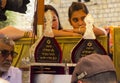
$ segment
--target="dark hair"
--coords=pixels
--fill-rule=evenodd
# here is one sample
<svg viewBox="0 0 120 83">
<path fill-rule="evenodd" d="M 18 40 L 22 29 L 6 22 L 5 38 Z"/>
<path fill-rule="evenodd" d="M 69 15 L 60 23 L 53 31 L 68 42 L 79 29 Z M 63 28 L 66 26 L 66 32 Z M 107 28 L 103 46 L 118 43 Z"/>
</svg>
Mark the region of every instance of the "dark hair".
<svg viewBox="0 0 120 83">
<path fill-rule="evenodd" d="M 10 0 L 4 1 L 6 0 L 0 0 L 0 21 L 4 21 L 7 20 L 7 16 L 5 14 L 6 10 L 8 10 L 21 13 L 26 13 L 27 8 L 27 4 L 30 3 L 30 0 Z M 2 7 L 2 3 L 5 3 L 5 7 Z"/>
<path fill-rule="evenodd" d="M 72 2 L 71 6 L 69 8 L 68 12 L 68 16 L 70 19 L 73 13 L 74 12 L 79 10 L 83 10 L 87 15 L 89 12 L 85 4 L 80 2 Z"/>
<path fill-rule="evenodd" d="M 60 21 L 59 16 L 56 9 L 52 6 L 50 5 L 45 5 L 45 12 L 49 10 L 50 10 L 54 11 L 58 18 L 59 23 L 59 27 L 58 30 L 61 30 L 62 28 Z"/>
</svg>

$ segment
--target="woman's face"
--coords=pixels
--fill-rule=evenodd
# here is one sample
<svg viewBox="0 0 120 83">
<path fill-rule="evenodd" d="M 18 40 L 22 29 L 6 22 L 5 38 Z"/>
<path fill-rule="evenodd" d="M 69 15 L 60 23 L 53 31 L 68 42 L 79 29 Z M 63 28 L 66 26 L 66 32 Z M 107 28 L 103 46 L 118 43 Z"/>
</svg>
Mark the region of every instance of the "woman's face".
<svg viewBox="0 0 120 83">
<path fill-rule="evenodd" d="M 80 10 L 73 12 L 73 13 L 70 19 L 69 18 L 69 22 L 70 22 L 74 29 L 76 29 L 80 27 L 85 27 L 86 25 L 84 21 L 84 17 L 85 18 L 87 14 L 82 10 Z"/>
<path fill-rule="evenodd" d="M 54 11 L 52 11 L 53 18 L 52 25 L 52 29 L 57 29 L 57 31 L 59 27 L 59 23 L 58 18 Z"/>
</svg>

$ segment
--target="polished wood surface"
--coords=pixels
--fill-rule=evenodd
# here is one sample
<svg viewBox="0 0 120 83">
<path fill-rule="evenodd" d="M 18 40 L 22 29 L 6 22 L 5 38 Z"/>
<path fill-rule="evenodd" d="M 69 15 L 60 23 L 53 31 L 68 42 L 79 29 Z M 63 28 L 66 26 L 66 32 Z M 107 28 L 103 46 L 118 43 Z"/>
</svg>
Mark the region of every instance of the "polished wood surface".
<svg viewBox="0 0 120 83">
<path fill-rule="evenodd" d="M 37 19 L 38 17 L 37 21 L 38 26 L 39 25 L 43 25 L 44 23 L 44 0 L 38 0 L 38 4 L 36 5 L 38 5 L 37 10 Z"/>
</svg>

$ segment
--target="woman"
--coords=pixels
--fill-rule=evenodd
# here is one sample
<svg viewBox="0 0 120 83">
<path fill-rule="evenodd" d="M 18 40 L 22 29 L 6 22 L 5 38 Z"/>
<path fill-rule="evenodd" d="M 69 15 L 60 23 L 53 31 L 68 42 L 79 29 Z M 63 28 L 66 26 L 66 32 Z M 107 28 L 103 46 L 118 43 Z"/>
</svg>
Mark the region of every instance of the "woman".
<svg viewBox="0 0 120 83">
<path fill-rule="evenodd" d="M 73 2 L 69 8 L 68 13 L 69 21 L 70 23 L 73 27 L 73 32 L 79 33 L 83 35 L 86 29 L 86 27 L 85 29 L 86 23 L 85 24 L 84 19 L 89 12 L 85 4 L 78 2 Z M 105 35 L 106 35 L 106 31 L 102 28 L 98 28 L 93 25 L 93 30 L 96 36 Z"/>
<path fill-rule="evenodd" d="M 52 23 L 52 29 L 56 29 L 59 30 L 63 29 L 60 22 L 59 16 L 56 9 L 52 6 L 50 5 L 45 5 L 45 12 L 49 10 L 53 11 L 52 12 L 53 18 L 53 23 L 52 21 L 53 25 Z"/>
<path fill-rule="evenodd" d="M 52 12 L 53 18 L 52 25 L 52 29 L 55 37 L 56 36 L 79 36 L 81 35 L 77 33 L 64 31 L 61 25 L 60 21 L 59 16 L 56 9 L 51 5 L 45 5 L 45 12 L 49 10 L 53 11 Z"/>
</svg>

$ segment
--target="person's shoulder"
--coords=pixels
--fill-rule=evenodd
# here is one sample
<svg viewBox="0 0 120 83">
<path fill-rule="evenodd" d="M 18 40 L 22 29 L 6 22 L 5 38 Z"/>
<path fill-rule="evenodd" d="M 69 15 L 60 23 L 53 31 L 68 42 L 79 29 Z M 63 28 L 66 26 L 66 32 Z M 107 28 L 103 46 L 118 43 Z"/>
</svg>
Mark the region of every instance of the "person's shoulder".
<svg viewBox="0 0 120 83">
<path fill-rule="evenodd" d="M 19 68 L 11 66 L 8 71 L 7 75 L 11 77 L 11 79 L 10 77 L 11 83 L 22 83 L 22 72 Z"/>
<path fill-rule="evenodd" d="M 9 71 L 21 73 L 22 71 L 17 67 L 11 66 L 9 70 Z"/>
</svg>

